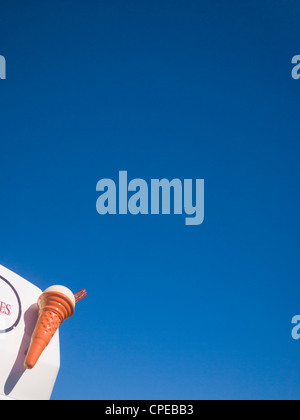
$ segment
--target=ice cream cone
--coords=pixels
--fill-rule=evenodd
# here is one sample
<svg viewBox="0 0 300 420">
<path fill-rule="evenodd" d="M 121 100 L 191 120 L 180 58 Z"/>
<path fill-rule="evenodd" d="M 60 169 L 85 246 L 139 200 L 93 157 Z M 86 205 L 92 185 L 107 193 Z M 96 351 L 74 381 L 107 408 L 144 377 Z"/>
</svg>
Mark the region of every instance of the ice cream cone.
<svg viewBox="0 0 300 420">
<path fill-rule="evenodd" d="M 56 332 L 63 322 L 71 317 L 74 313 L 76 300 L 72 292 L 68 289 L 61 286 L 55 286 L 46 290 L 40 297 L 38 301 L 39 317 L 32 337 L 31 342 L 24 364 L 26 369 L 31 369 L 35 366 L 41 355 L 50 342 Z"/>
</svg>

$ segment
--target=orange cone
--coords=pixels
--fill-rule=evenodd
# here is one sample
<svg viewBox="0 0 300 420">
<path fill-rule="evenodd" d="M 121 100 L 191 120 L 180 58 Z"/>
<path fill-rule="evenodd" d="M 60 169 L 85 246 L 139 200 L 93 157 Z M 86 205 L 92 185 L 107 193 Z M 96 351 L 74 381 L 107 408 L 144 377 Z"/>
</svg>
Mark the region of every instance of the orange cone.
<svg viewBox="0 0 300 420">
<path fill-rule="evenodd" d="M 32 336 L 31 343 L 24 363 L 25 369 L 31 369 L 35 366 L 41 355 L 50 342 L 56 332 L 63 322 L 68 319 L 74 314 L 75 308 L 75 304 L 86 296 L 86 291 L 84 290 L 79 292 L 75 295 L 68 289 L 62 286 L 53 286 L 45 291 L 40 297 L 38 301 L 39 317 L 34 331 Z"/>
</svg>

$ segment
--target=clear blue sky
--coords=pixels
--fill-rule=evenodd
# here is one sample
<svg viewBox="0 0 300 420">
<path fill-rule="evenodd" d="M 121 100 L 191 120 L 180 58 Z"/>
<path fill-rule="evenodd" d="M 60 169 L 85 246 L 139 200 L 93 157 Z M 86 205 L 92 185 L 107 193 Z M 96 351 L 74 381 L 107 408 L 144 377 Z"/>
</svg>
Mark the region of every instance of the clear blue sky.
<svg viewBox="0 0 300 420">
<path fill-rule="evenodd" d="M 279 0 L 226 1 L 222 0 L 120 0 L 88 1 L 70 0 L 46 2 L 15 0 L 1 4 L 0 31 L 0 53 L 7 58 L 7 81 L 0 81 L 0 119 L 1 263 L 44 289 L 53 284 L 63 284 L 75 291 L 85 286 L 90 297 L 79 306 L 76 315 L 61 328 L 62 367 L 52 399 L 185 399 L 300 398 L 300 343 L 291 339 L 291 318 L 300 313 L 299 284 L 299 174 L 299 133 L 300 83 L 291 78 L 291 58 L 300 52 L 299 2 Z M 99 216 L 96 211 L 96 184 L 102 178 L 117 178 L 119 170 L 127 170 L 129 178 L 205 178 L 205 223 L 197 227 L 185 227 L 183 216 Z"/>
</svg>

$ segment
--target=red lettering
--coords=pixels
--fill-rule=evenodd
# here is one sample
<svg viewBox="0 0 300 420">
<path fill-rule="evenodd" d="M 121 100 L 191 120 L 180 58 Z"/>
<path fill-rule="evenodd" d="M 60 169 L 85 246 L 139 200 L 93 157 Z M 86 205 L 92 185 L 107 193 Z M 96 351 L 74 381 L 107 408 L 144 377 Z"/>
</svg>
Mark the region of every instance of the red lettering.
<svg viewBox="0 0 300 420">
<path fill-rule="evenodd" d="M 2 313 L 3 315 L 4 311 L 4 306 L 7 306 L 3 303 L 5 302 L 0 302 L 0 313 Z"/>
<path fill-rule="evenodd" d="M 0 301 L 0 314 L 3 314 L 9 316 L 11 315 L 11 305 L 9 304 L 3 303 L 5 302 Z"/>
</svg>

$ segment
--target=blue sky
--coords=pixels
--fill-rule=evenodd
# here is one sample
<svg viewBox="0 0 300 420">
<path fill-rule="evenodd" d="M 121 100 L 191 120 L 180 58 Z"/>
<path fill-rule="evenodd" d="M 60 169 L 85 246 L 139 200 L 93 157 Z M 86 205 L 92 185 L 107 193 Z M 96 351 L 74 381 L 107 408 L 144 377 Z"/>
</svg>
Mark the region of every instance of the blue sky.
<svg viewBox="0 0 300 420">
<path fill-rule="evenodd" d="M 1 263 L 44 289 L 53 284 L 63 284 L 75 291 L 85 286 L 90 297 L 78 306 L 76 316 L 61 328 L 62 366 L 52 399 L 298 399 L 300 394 L 299 342 L 291 339 L 291 318 L 300 313 L 299 288 L 299 139 L 300 82 L 291 78 L 291 58 L 300 52 L 299 3 L 280 0 L 226 1 L 206 0 L 54 1 L 50 3 L 17 0 L 2 4 L 0 22 L 0 53 L 7 59 L 7 81 L 0 81 L 0 143 L 1 147 L 0 184 L 2 203 L 0 210 Z M 102 178 L 118 179 L 119 170 L 127 170 L 129 178 L 205 179 L 205 223 L 200 226 L 185 226 L 183 216 L 100 216 L 96 211 L 96 184 Z"/>
</svg>

